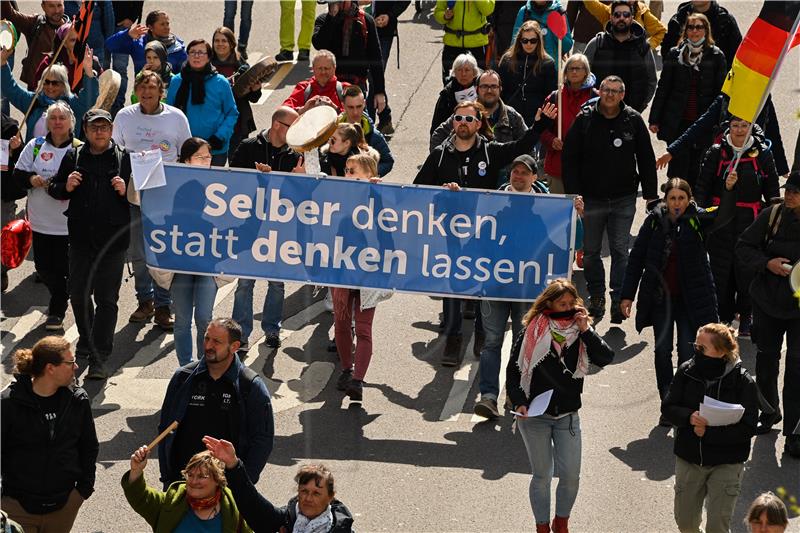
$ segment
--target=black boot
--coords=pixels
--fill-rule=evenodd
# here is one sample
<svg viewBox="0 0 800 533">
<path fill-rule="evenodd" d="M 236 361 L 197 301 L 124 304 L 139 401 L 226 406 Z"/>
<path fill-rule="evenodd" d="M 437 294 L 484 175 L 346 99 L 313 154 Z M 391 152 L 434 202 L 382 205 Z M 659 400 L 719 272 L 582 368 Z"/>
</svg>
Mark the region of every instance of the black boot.
<svg viewBox="0 0 800 533">
<path fill-rule="evenodd" d="M 446 338 L 446 342 L 442 354 L 441 364 L 444 366 L 456 366 L 460 363 L 460 358 L 462 342 L 462 335 L 448 335 Z"/>
<path fill-rule="evenodd" d="M 598 322 L 602 319 L 605 313 L 606 301 L 605 296 L 592 296 L 589 300 L 589 304 L 588 311 L 589 315 L 593 317 Z"/>
</svg>

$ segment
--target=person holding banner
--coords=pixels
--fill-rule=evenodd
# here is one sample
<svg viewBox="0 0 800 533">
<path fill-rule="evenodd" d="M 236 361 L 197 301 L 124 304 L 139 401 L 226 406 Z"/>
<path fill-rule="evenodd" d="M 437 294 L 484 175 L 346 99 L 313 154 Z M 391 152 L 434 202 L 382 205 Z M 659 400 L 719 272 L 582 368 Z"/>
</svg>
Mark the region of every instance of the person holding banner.
<svg viewBox="0 0 800 533">
<path fill-rule="evenodd" d="M 345 165 L 348 157 L 360 153 L 371 153 L 379 161 L 379 153 L 367 144 L 360 124 L 339 123 L 327 144 L 320 151 L 320 168 L 322 172 L 328 175 L 341 177 L 345 175 Z"/>
<path fill-rule="evenodd" d="M 540 294 L 523 318 L 524 331 L 515 338 L 506 372 L 506 390 L 517 417 L 516 423 L 525 444 L 532 470 L 529 492 L 530 503 L 536 524 L 537 533 L 550 532 L 551 500 L 551 484 L 554 472 L 554 465 L 558 465 L 559 482 L 556 491 L 555 516 L 552 523 L 553 533 L 568 533 L 568 520 L 579 490 L 582 440 L 579 413 L 584 378 L 589 372 L 589 362 L 602 367 L 612 362 L 615 355 L 613 351 L 592 327 L 592 322 L 574 285 L 566 279 L 556 279 Z M 537 402 L 537 398 L 545 398 L 543 402 Z"/>
<path fill-rule="evenodd" d="M 693 345 L 694 356 L 680 366 L 661 405 L 662 415 L 676 427 L 674 450 L 676 456 L 674 496 L 674 518 L 680 531 L 728 532 L 738 496 L 740 492 L 745 463 L 749 457 L 758 415 L 758 390 L 754 380 L 742 364 L 734 331 L 724 324 L 710 323 L 699 328 Z M 727 425 L 712 425 L 699 413 L 708 398 L 743 408 L 743 413 L 738 422 Z M 704 502 L 707 508 L 705 529 L 701 530 Z"/>
</svg>

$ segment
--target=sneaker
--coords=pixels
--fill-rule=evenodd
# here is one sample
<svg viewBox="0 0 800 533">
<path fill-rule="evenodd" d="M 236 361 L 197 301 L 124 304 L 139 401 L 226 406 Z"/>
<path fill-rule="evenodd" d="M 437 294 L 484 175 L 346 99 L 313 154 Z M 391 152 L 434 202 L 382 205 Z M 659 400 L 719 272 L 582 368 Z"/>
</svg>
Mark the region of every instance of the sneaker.
<svg viewBox="0 0 800 533">
<path fill-rule="evenodd" d="M 275 333 L 270 333 L 266 335 L 265 342 L 266 345 L 271 348 L 279 348 L 281 345 L 281 341 L 279 335 Z"/>
<path fill-rule="evenodd" d="M 482 349 L 485 343 L 485 333 L 476 331 L 474 335 L 473 354 L 476 358 L 480 359 Z"/>
<path fill-rule="evenodd" d="M 294 57 L 293 56 L 293 51 L 287 50 L 281 50 L 275 57 L 276 62 L 277 61 L 293 61 Z"/>
<path fill-rule="evenodd" d="M 153 300 L 146 300 L 141 302 L 140 302 L 136 310 L 131 314 L 129 318 L 129 322 L 138 323 L 146 322 L 153 317 L 155 312 L 154 308 L 154 304 Z"/>
<path fill-rule="evenodd" d="M 589 315 L 593 317 L 596 321 L 600 321 L 603 317 L 605 313 L 605 309 L 606 303 L 605 297 L 601 296 L 594 296 L 589 298 L 589 305 L 588 309 Z"/>
<path fill-rule="evenodd" d="M 579 269 L 583 269 L 584 267 L 584 251 L 585 250 L 581 249 L 576 252 L 576 264 Z"/>
<path fill-rule="evenodd" d="M 381 121 L 378 126 L 378 130 L 385 136 L 392 136 L 395 131 L 391 120 L 389 119 L 385 121 Z"/>
<path fill-rule="evenodd" d="M 739 323 L 738 334 L 739 338 L 751 338 L 752 320 L 751 315 L 747 315 L 740 319 L 740 325 Z"/>
<path fill-rule="evenodd" d="M 342 371 L 337 381 L 336 386 L 337 390 L 343 391 L 347 390 L 352 380 L 352 369 L 347 369 Z"/>
<path fill-rule="evenodd" d="M 333 312 L 334 305 L 333 304 L 333 300 L 332 289 L 328 287 L 324 302 L 325 309 L 329 312 Z"/>
<path fill-rule="evenodd" d="M 247 48 L 245 44 L 239 43 L 237 47 L 237 49 L 241 58 L 241 59 L 246 61 L 248 59 Z"/>
<path fill-rule="evenodd" d="M 490 398 L 483 398 L 474 405 L 474 413 L 477 415 L 487 419 L 492 419 L 499 418 L 500 414 L 497 407 L 497 402 Z"/>
<path fill-rule="evenodd" d="M 161 306 L 154 309 L 154 323 L 159 326 L 163 330 L 168 331 L 172 331 L 174 328 L 174 323 L 171 312 L 169 306 Z"/>
<path fill-rule="evenodd" d="M 63 318 L 56 315 L 49 315 L 45 323 L 45 329 L 49 331 L 63 330 Z"/>
<path fill-rule="evenodd" d="M 108 373 L 103 362 L 97 360 L 90 362 L 89 368 L 85 379 L 92 380 L 106 380 L 108 377 Z"/>
<path fill-rule="evenodd" d="M 800 459 L 800 435 L 791 435 L 786 438 L 785 446 L 784 451 L 793 457 Z"/>
<path fill-rule="evenodd" d="M 309 61 L 310 56 L 310 52 L 309 49 L 299 49 L 297 60 L 306 62 Z"/>
<path fill-rule="evenodd" d="M 442 366 L 451 367 L 459 365 L 462 340 L 462 335 L 448 335 L 446 338 L 446 342 L 442 354 L 441 362 Z"/>
<path fill-rule="evenodd" d="M 616 301 L 612 301 L 611 308 L 611 318 L 610 320 L 612 324 L 621 324 L 626 318 L 622 311 L 620 307 L 620 302 Z"/>
<path fill-rule="evenodd" d="M 363 398 L 363 381 L 354 379 L 352 379 L 346 389 L 346 395 L 353 401 L 361 402 Z"/>
<path fill-rule="evenodd" d="M 756 434 L 761 435 L 765 434 L 770 433 L 774 425 L 779 424 L 782 420 L 782 415 L 779 413 L 775 413 L 771 415 L 762 414 L 759 419 L 756 430 Z"/>
</svg>

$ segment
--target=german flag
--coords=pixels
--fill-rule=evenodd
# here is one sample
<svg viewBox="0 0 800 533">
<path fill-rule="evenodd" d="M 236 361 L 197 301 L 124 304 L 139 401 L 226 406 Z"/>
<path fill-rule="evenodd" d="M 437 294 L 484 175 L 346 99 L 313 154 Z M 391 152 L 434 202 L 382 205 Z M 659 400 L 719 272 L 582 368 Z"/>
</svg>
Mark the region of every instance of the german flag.
<svg viewBox="0 0 800 533">
<path fill-rule="evenodd" d="M 76 54 L 76 61 L 74 67 L 72 86 L 73 91 L 78 86 L 83 76 L 83 55 L 87 42 L 92 21 L 93 12 L 95 0 L 83 0 L 78 16 L 73 23 L 73 28 L 77 35 L 77 39 L 74 50 L 80 51 L 80 55 Z"/>
<path fill-rule="evenodd" d="M 800 43 L 800 38 L 797 34 L 798 22 L 800 22 L 800 1 L 765 1 L 758 17 L 751 26 L 738 49 L 722 89 L 730 98 L 728 109 L 732 115 L 753 122 L 763 106 L 774 78 L 787 51 L 792 47 Z"/>
</svg>

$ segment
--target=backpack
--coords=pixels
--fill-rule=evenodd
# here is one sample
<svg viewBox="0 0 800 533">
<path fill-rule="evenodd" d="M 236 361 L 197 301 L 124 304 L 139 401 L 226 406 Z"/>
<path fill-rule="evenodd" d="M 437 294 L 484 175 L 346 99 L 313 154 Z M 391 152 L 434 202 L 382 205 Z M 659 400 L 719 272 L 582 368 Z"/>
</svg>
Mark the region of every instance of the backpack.
<svg viewBox="0 0 800 533">
<path fill-rule="evenodd" d="M 782 219 L 783 203 L 782 201 L 781 203 L 772 205 L 769 209 L 770 209 L 768 220 L 768 229 L 764 238 L 764 244 L 765 248 L 771 244 L 777 233 Z"/>
<path fill-rule="evenodd" d="M 46 141 L 46 137 L 42 136 L 36 138 L 33 150 L 33 160 L 35 161 L 43 145 Z M 76 148 L 82 145 L 83 143 L 79 138 L 73 138 L 72 143 L 72 147 Z"/>
<path fill-rule="evenodd" d="M 343 104 L 343 87 L 342 83 L 337 80 L 336 85 L 336 92 L 339 99 L 340 104 Z M 304 102 L 307 102 L 311 95 L 312 89 L 311 83 L 309 83 L 304 90 Z"/>
</svg>

